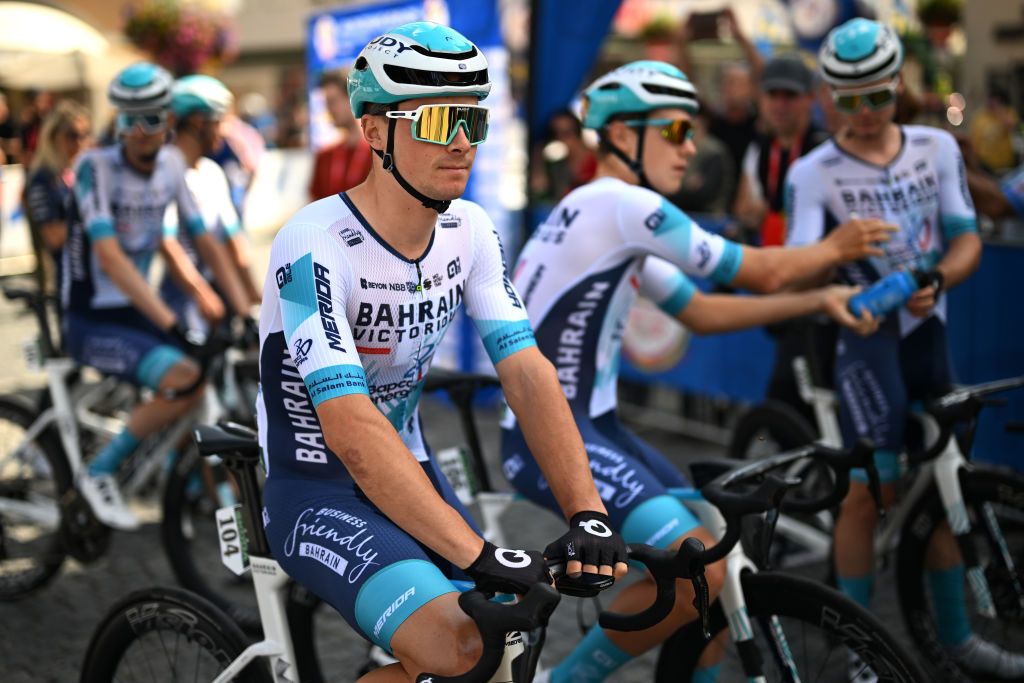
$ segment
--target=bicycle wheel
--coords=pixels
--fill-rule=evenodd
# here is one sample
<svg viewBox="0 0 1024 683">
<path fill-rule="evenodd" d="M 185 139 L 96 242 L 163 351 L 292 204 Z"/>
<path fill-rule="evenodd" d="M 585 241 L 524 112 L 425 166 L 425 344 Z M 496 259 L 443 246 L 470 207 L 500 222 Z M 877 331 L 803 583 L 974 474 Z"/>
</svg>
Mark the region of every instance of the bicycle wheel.
<svg viewBox="0 0 1024 683">
<path fill-rule="evenodd" d="M 926 679 L 920 666 L 872 614 L 827 586 L 801 577 L 775 572 L 745 573 L 741 578 L 747 609 L 754 631 L 752 635 L 768 683 L 794 680 L 787 667 L 794 666 L 802 683 L 835 682 L 857 680 L 849 669 L 850 655 L 854 653 L 885 683 L 923 683 Z M 691 623 L 675 633 L 660 649 L 656 671 L 656 681 L 688 681 L 709 641 L 704 640 L 696 623 Z M 730 640 L 719 680 L 744 680 L 744 674 L 733 644 Z M 710 630 L 712 637 L 729 626 L 719 602 L 711 610 Z"/>
<path fill-rule="evenodd" d="M 50 432 L 45 432 L 30 441 L 25 437 L 36 416 L 32 410 L 13 399 L 0 396 L 0 600 L 11 600 L 23 597 L 51 581 L 60 569 L 66 554 L 61 528 L 62 516 L 61 499 L 71 488 L 70 468 L 61 449 Z"/>
<path fill-rule="evenodd" d="M 164 547 L 174 575 L 182 586 L 210 601 L 227 614 L 246 632 L 256 633 L 261 626 L 253 585 L 249 574 L 238 577 L 222 564 L 215 513 L 218 508 L 234 504 L 237 500 L 237 487 L 227 468 L 200 457 L 193 446 L 184 451 L 170 472 L 164 494 L 161 530 Z"/>
<path fill-rule="evenodd" d="M 993 596 L 997 616 L 993 619 L 979 614 L 972 589 L 965 584 L 968 614 L 974 633 L 1012 652 L 1024 652 L 1024 514 L 1024 476 L 974 465 L 971 469 L 961 471 L 960 478 L 974 546 Z M 943 680 L 966 681 L 970 679 L 958 669 L 937 637 L 931 592 L 927 585 L 926 552 L 933 534 L 947 519 L 937 490 L 933 488 L 914 507 L 904 523 L 897 552 L 897 580 L 902 612 L 908 630 L 927 660 L 940 667 L 944 675 Z"/>
<path fill-rule="evenodd" d="M 740 459 L 756 458 L 775 454 L 811 443 L 817 439 L 815 430 L 800 413 L 787 404 L 773 400 L 769 400 L 752 408 L 741 417 L 734 430 L 732 439 L 729 445 L 729 457 Z"/>
<path fill-rule="evenodd" d="M 143 681 L 150 683 L 162 681 L 209 683 L 242 653 L 246 646 L 246 638 L 235 623 L 208 601 L 186 591 L 170 588 L 153 588 L 134 592 L 115 605 L 99 624 L 88 647 L 80 678 L 82 683 L 95 683 Z M 263 660 L 255 660 L 235 680 L 258 683 L 273 683 L 270 673 Z"/>
</svg>

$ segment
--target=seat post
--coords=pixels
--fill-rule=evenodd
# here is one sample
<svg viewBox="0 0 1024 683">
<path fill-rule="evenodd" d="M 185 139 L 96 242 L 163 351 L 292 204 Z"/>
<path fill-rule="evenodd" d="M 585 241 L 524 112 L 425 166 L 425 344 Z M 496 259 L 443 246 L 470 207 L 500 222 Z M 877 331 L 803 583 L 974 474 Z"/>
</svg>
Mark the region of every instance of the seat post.
<svg viewBox="0 0 1024 683">
<path fill-rule="evenodd" d="M 248 538 L 249 554 L 264 557 L 271 557 L 263 523 L 261 495 L 255 471 L 255 464 L 251 462 L 242 462 L 229 458 L 225 458 L 225 463 L 237 478 L 241 491 L 245 527 L 248 532 Z"/>
</svg>

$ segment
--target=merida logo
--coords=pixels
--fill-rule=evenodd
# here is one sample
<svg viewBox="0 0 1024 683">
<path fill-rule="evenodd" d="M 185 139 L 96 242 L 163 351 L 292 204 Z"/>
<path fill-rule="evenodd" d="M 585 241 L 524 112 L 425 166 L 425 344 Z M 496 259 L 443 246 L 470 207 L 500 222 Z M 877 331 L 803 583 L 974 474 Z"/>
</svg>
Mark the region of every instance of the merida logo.
<svg viewBox="0 0 1024 683">
<path fill-rule="evenodd" d="M 373 633 L 375 638 L 378 636 L 388 618 L 392 616 L 407 600 L 415 595 L 415 587 L 410 587 L 407 591 L 398 597 L 385 611 L 379 618 L 376 623 Z"/>
<path fill-rule="evenodd" d="M 314 270 L 315 287 L 322 325 L 330 348 L 342 352 L 346 351 L 341 345 L 341 339 L 337 324 L 333 316 L 333 302 L 331 296 L 331 286 L 328 278 L 329 272 L 327 268 L 318 263 L 313 262 Z"/>
</svg>

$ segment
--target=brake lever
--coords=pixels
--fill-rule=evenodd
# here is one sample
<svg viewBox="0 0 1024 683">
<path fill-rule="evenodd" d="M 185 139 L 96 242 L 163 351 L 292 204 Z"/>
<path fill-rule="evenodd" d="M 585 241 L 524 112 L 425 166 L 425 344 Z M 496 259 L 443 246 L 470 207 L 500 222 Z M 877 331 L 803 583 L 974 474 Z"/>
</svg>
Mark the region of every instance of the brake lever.
<svg viewBox="0 0 1024 683">
<path fill-rule="evenodd" d="M 705 640 L 711 639 L 710 628 L 710 595 L 709 586 L 702 567 L 699 574 L 693 575 L 690 580 L 693 586 L 695 595 L 693 604 L 699 615 L 702 633 Z"/>
<path fill-rule="evenodd" d="M 763 569 L 770 569 L 770 550 L 780 513 L 778 508 L 769 509 L 765 514 L 761 532 L 759 559 Z"/>
</svg>

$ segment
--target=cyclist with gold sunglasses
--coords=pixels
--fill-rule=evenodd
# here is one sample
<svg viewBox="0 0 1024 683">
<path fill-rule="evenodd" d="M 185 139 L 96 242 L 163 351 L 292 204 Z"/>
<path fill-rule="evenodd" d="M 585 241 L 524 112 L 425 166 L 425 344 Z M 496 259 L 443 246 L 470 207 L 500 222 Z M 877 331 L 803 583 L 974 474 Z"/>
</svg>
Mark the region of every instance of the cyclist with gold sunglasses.
<svg viewBox="0 0 1024 683">
<path fill-rule="evenodd" d="M 705 231 L 663 197 L 678 190 L 689 160 L 695 153 L 690 119 L 697 110 L 696 88 L 679 69 L 663 62 L 641 61 L 625 65 L 597 79 L 584 93 L 584 126 L 596 130 L 600 139 L 597 178 L 565 196 L 525 245 L 515 269 L 514 284 L 522 291 L 540 350 L 554 364 L 585 444 L 592 471 L 613 525 L 628 542 L 675 548 L 689 535 L 711 546 L 715 540 L 667 489 L 688 484 L 672 463 L 621 425 L 616 414 L 616 383 L 622 332 L 638 289 L 665 311 L 699 333 L 724 332 L 822 311 L 863 333 L 873 330 L 874 321 L 857 321 L 845 309 L 854 288 L 845 287 L 754 297 L 701 293 L 683 272 L 762 292 L 770 291 L 878 250 L 876 243 L 886 240 L 890 228 L 881 221 L 856 221 L 835 232 L 828 241 L 799 249 L 745 247 Z M 690 584 L 679 584 L 676 610 L 658 626 L 638 633 L 606 632 L 596 625 L 571 655 L 550 673 L 550 681 L 598 682 L 631 658 L 655 646 L 696 616 Z M 519 493 L 554 511 L 556 503 L 516 419 L 510 415 L 503 422 L 503 471 Z M 654 581 L 643 580 L 626 588 L 611 605 L 613 610 L 636 613 L 652 601 Z M 724 578 L 724 565 L 709 566 L 707 577 L 713 594 L 718 592 Z M 715 662 L 708 660 L 699 680 L 714 680 Z"/>
<path fill-rule="evenodd" d="M 790 245 L 812 244 L 827 235 L 830 226 L 855 216 L 884 220 L 900 227 L 880 253 L 840 267 L 839 276 L 850 284 L 867 285 L 899 270 L 914 269 L 929 272 L 932 285 L 920 288 L 903 308 L 887 318 L 875 334 L 860 338 L 841 330 L 836 349 L 835 384 L 841 399 L 837 413 L 847 445 L 860 437 L 870 437 L 878 449 L 875 456 L 885 502 L 893 500 L 901 474 L 900 453 L 904 448 L 904 428 L 910 402 L 943 394 L 951 388 L 953 376 L 947 344 L 945 290 L 963 282 L 979 267 L 981 252 L 975 211 L 967 185 L 964 161 L 953 135 L 934 127 L 897 125 L 894 120 L 904 46 L 891 26 L 856 18 L 831 31 L 819 54 L 820 73 L 829 86 L 842 124 L 835 136 L 792 166 L 787 181 Z M 965 571 L 956 540 L 945 523 L 929 547 L 927 562 L 938 639 L 961 668 L 972 676 L 1000 680 L 1019 680 L 1024 674 L 1024 653 L 1008 652 L 975 634 L 965 604 Z M 840 589 L 867 607 L 873 590 L 875 562 L 872 543 L 878 514 L 863 471 L 843 504 L 835 529 L 835 565 Z"/>
<path fill-rule="evenodd" d="M 541 553 L 499 548 L 485 541 L 438 467 L 422 437 L 417 404 L 435 350 L 462 303 L 477 327 L 511 406 L 517 414 L 571 528 L 547 550 L 548 560 L 566 560 L 567 574 L 598 589 L 607 587 L 626 572 L 626 548 L 620 535 L 610 530 L 604 505 L 591 478 L 583 445 L 550 363 L 538 352 L 522 301 L 508 279 L 496 228 L 480 207 L 462 199 L 478 145 L 487 137 L 488 111 L 478 103 L 491 91 L 486 59 L 475 45 L 451 28 L 418 21 L 398 27 L 368 43 L 355 62 L 347 82 L 352 109 L 376 158 L 365 182 L 344 193 L 318 200 L 299 211 L 274 238 L 261 313 L 261 394 L 257 405 L 260 438 L 269 471 L 264 491 L 266 532 L 275 556 L 287 573 L 334 607 L 359 634 L 395 655 L 399 662 L 367 675 L 366 681 L 407 681 L 427 669 L 445 675 L 461 674 L 475 664 L 482 646 L 476 627 L 458 606 L 456 581 L 471 579 L 482 589 L 519 594 L 548 575 Z"/>
</svg>

